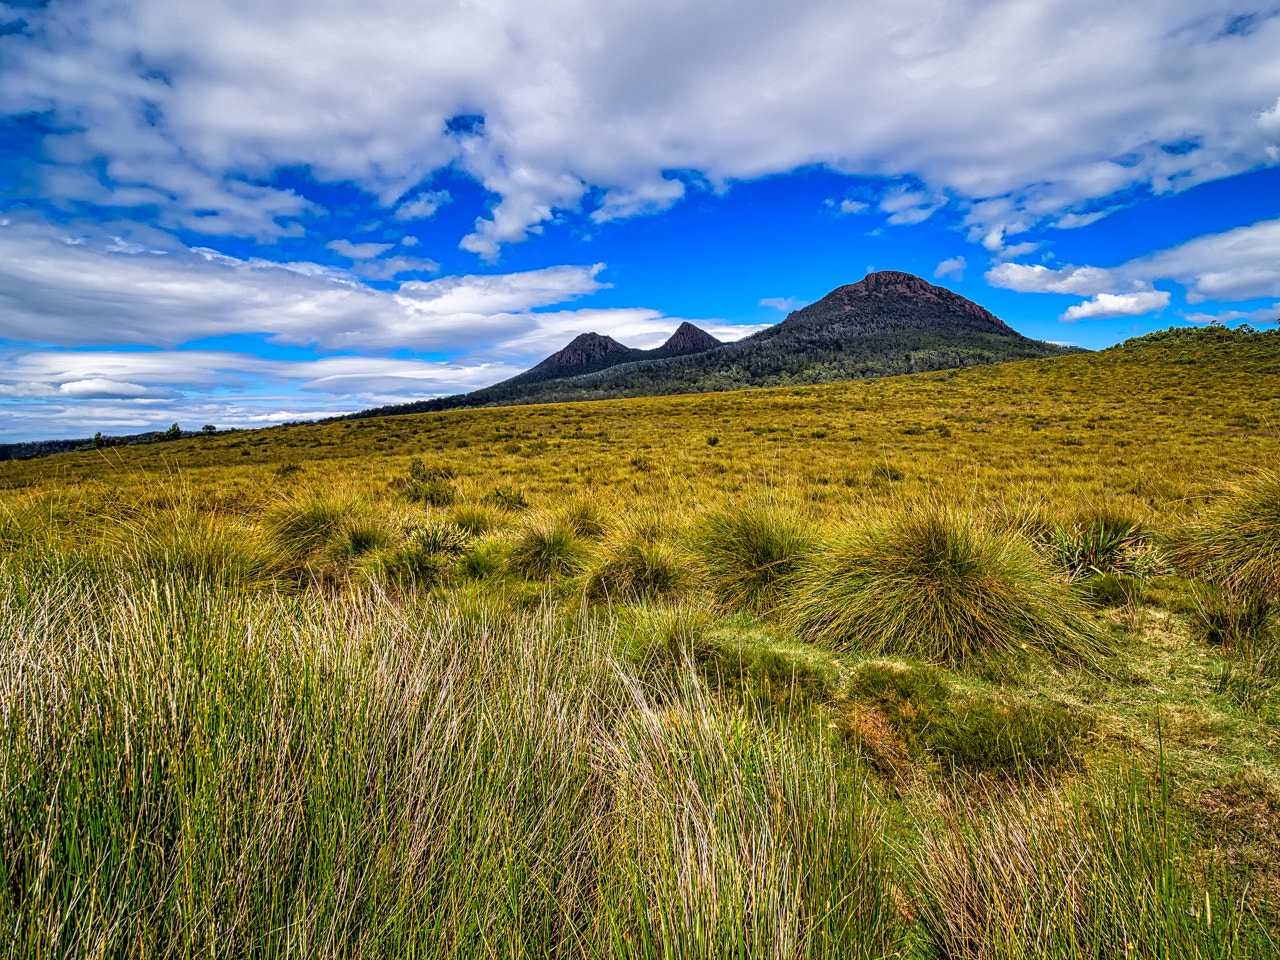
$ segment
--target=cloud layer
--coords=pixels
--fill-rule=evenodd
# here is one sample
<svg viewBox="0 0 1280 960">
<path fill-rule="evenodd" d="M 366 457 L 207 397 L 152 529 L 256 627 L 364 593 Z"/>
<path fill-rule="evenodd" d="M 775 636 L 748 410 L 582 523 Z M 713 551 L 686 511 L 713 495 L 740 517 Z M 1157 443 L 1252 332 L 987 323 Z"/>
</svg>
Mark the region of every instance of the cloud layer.
<svg viewBox="0 0 1280 960">
<path fill-rule="evenodd" d="M 1011 236 L 1047 219 L 1069 227 L 1096 217 L 1111 196 L 1144 184 L 1159 193 L 1280 160 L 1280 18 L 1216 0 L 1171 0 L 1134 6 L 1094 0 L 957 0 L 942 7 L 925 0 L 879 0 L 853 5 L 832 0 L 762 0 L 745 7 L 737 0 L 622 0 L 497 0 L 479 5 L 440 0 L 207 0 L 199 4 L 162 0 L 56 0 L 22 11 L 26 28 L 0 39 L 0 60 L 7 64 L 0 110 L 36 116 L 47 131 L 38 164 L 20 174 L 60 201 L 154 210 L 161 226 L 265 238 L 299 232 L 297 218 L 318 212 L 290 190 L 270 185 L 276 170 L 303 168 L 321 180 L 356 182 L 402 219 L 429 218 L 451 197 L 425 188 L 434 172 L 451 165 L 478 180 L 498 201 L 461 244 L 488 259 L 564 210 L 581 211 L 597 222 L 666 209 L 680 200 L 690 179 L 715 186 L 818 164 L 846 173 L 909 177 L 920 187 L 894 187 L 877 205 L 898 224 L 919 223 L 949 199 L 967 207 L 978 236 Z"/>
<path fill-rule="evenodd" d="M 400 283 L 395 290 L 374 289 L 344 274 L 312 264 L 240 260 L 206 250 L 160 249 L 99 232 L 88 235 L 33 219 L 0 221 L 0 401 L 6 414 L 5 439 L 149 428 L 158 417 L 232 425 L 249 425 L 467 391 L 509 377 L 555 351 L 579 333 L 595 330 L 641 348 L 662 343 L 682 321 L 648 308 L 548 309 L 607 287 L 598 277 L 605 265 L 565 265 L 518 273 L 454 277 Z M 202 349 L 200 341 L 227 337 L 266 340 L 281 351 L 313 357 L 283 359 L 250 351 Z M 758 328 L 697 320 L 721 340 L 734 340 Z"/>
</svg>

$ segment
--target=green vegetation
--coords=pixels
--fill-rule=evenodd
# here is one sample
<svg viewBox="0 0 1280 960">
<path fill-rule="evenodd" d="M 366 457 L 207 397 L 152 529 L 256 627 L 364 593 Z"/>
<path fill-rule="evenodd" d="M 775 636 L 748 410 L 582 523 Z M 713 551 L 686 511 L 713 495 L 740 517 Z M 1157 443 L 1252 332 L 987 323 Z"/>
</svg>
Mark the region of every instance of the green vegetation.
<svg viewBox="0 0 1280 960">
<path fill-rule="evenodd" d="M 275 956 L 414 957 L 1274 957 L 1280 948 L 1280 641 L 1274 533 L 1280 438 L 1272 422 L 1280 371 L 1277 337 L 1211 330 L 1146 337 L 1107 352 L 829 386 L 435 414 L 224 433 L 4 464 L 0 478 L 0 926 L 5 957 Z"/>
</svg>

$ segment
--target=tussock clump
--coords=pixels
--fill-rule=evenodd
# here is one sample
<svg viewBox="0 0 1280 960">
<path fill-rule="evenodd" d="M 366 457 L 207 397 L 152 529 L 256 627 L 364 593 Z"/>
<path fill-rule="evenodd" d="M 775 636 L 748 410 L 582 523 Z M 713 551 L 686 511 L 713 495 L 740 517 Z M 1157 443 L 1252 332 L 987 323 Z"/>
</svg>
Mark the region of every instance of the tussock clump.
<svg viewBox="0 0 1280 960">
<path fill-rule="evenodd" d="M 504 542 L 497 538 L 489 538 L 476 541 L 458 560 L 455 573 L 460 577 L 469 580 L 484 580 L 500 576 L 504 568 Z"/>
<path fill-rule="evenodd" d="M 1260 471 L 1253 480 L 1238 485 L 1185 528 L 1176 539 L 1173 551 L 1174 561 L 1186 571 L 1243 595 L 1257 595 L 1273 603 L 1280 601 L 1280 474 Z"/>
<path fill-rule="evenodd" d="M 494 488 L 482 497 L 481 503 L 506 512 L 521 512 L 529 508 L 529 503 L 523 492 L 515 487 L 505 485 Z"/>
<path fill-rule="evenodd" d="M 676 599 L 688 593 L 693 584 L 686 555 L 662 539 L 654 517 L 635 518 L 602 544 L 597 561 L 589 573 L 586 584 L 587 595 L 593 599 L 615 602 L 632 602 Z"/>
<path fill-rule="evenodd" d="M 266 512 L 263 523 L 268 536 L 297 559 L 323 548 L 337 535 L 347 520 L 363 512 L 365 506 L 354 498 L 332 494 L 322 496 L 313 494 L 279 503 Z"/>
<path fill-rule="evenodd" d="M 596 499 L 588 497 L 578 497 L 571 501 L 564 509 L 561 514 L 563 521 L 578 537 L 589 540 L 600 540 L 606 533 L 606 523 L 603 509 Z"/>
<path fill-rule="evenodd" d="M 145 579 L 161 582 L 171 580 L 217 584 L 249 590 L 269 588 L 277 584 L 277 577 L 288 560 L 279 552 L 235 524 L 215 514 L 178 507 L 120 525 L 110 539 L 115 554 L 125 556 L 134 571 Z"/>
<path fill-rule="evenodd" d="M 490 510 L 482 506 L 464 504 L 456 507 L 450 514 L 453 524 L 470 536 L 477 537 L 483 536 L 493 531 L 498 525 L 498 521 Z"/>
<path fill-rule="evenodd" d="M 927 505 L 908 510 L 884 524 L 848 528 L 838 533 L 824 551 L 799 574 L 787 616 L 803 640 L 834 648 L 853 648 L 872 653 L 902 653 L 929 661 L 954 664 L 991 655 L 1020 654 L 1036 648 L 1075 662 L 1091 662 L 1104 654 L 1102 636 L 1086 617 L 1083 605 L 1016 536 L 982 527 L 968 513 Z"/>
<path fill-rule="evenodd" d="M 702 568 L 716 601 L 724 610 L 742 609 L 758 614 L 769 612 L 777 607 L 798 567 L 812 552 L 816 540 L 808 525 L 794 513 L 766 504 L 740 504 L 710 514 L 694 528 L 693 537 Z"/>
<path fill-rule="evenodd" d="M 1084 512 L 1068 523 L 1055 525 L 1039 542 L 1043 544 L 1052 562 L 1072 579 L 1110 574 L 1128 576 L 1140 576 L 1154 568 L 1157 562 L 1151 547 L 1150 536 L 1141 521 L 1132 516 L 1113 509 L 1101 508 Z"/>
<path fill-rule="evenodd" d="M 1174 562 L 1189 574 L 1207 582 L 1197 593 L 1196 627 L 1207 639 L 1229 645 L 1254 646 L 1274 630 L 1275 608 L 1280 602 L 1280 475 L 1262 471 L 1252 481 L 1239 485 L 1178 534 L 1172 550 Z"/>
<path fill-rule="evenodd" d="M 539 518 L 522 527 L 512 541 L 506 562 L 510 571 L 527 579 L 543 580 L 572 575 L 580 571 L 586 560 L 586 549 L 567 525 L 547 518 Z"/>
</svg>

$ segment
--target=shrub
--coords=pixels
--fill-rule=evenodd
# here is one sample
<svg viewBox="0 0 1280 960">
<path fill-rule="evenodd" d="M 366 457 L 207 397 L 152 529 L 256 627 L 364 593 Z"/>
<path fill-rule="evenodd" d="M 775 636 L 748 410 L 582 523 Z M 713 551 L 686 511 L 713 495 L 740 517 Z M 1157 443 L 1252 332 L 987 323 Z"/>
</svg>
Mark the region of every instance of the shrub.
<svg viewBox="0 0 1280 960">
<path fill-rule="evenodd" d="M 691 578 L 680 554 L 668 544 L 650 540 L 632 531 L 625 531 L 604 545 L 600 559 L 591 571 L 586 584 L 587 595 L 593 598 L 621 602 L 672 600 L 687 593 L 691 585 Z"/>
<path fill-rule="evenodd" d="M 848 528 L 835 536 L 831 545 L 800 573 L 787 616 L 803 640 L 837 648 L 855 648 L 873 653 L 899 652 L 934 662 L 957 663 L 994 654 L 1019 654 L 1036 647 L 1077 662 L 1088 662 L 1104 654 L 1102 636 L 1085 615 L 1083 602 L 1062 585 L 1017 536 L 980 527 L 969 515 L 935 506 L 910 509 L 884 525 Z"/>
<path fill-rule="evenodd" d="M 806 524 L 797 515 L 759 504 L 732 506 L 709 515 L 695 528 L 694 537 L 702 568 L 717 601 L 723 609 L 744 609 L 757 614 L 774 610 L 800 564 L 814 549 L 814 537 Z"/>
<path fill-rule="evenodd" d="M 567 525 L 543 518 L 526 525 L 516 534 L 507 557 L 507 569 L 527 579 L 543 580 L 574 574 L 581 569 L 585 561 L 586 550 Z"/>
</svg>

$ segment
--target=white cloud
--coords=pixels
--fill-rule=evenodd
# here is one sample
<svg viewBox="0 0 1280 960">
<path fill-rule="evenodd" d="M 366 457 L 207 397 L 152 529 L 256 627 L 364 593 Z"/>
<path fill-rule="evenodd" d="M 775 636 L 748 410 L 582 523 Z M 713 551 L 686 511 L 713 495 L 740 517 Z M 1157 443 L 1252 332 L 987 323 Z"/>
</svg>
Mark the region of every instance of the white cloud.
<svg viewBox="0 0 1280 960">
<path fill-rule="evenodd" d="M 441 206 L 451 202 L 452 198 L 448 190 L 425 191 L 414 198 L 403 203 L 395 211 L 395 220 L 423 220 L 432 218 Z"/>
<path fill-rule="evenodd" d="M 1055 269 L 1042 265 L 998 263 L 984 275 L 991 285 L 1021 292 L 1049 292 L 1093 297 L 1090 301 L 1069 309 L 1063 318 L 1072 320 L 1093 317 L 1134 315 L 1168 305 L 1168 295 L 1150 289 L 1155 280 L 1172 280 L 1186 287 L 1186 300 L 1192 304 L 1208 300 L 1237 301 L 1280 296 L 1280 218 L 1197 238 L 1169 249 L 1138 258 L 1112 268 L 1066 265 Z M 1156 304 L 1157 293 L 1165 299 Z M 1139 304 L 1151 305 L 1138 311 Z"/>
<path fill-rule="evenodd" d="M 891 225 L 914 225 L 926 220 L 945 205 L 946 201 L 944 197 L 925 191 L 900 187 L 889 190 L 879 201 L 879 211 L 890 214 L 887 221 Z"/>
<path fill-rule="evenodd" d="M 1199 0 L 1127 5 L 1101 0 L 957 0 L 941 9 L 929 0 L 811 0 L 743 6 L 739 0 L 595 3 L 590 0 L 497 0 L 479 5 L 430 0 L 278 0 L 175 3 L 171 0 L 65 1 L 23 10 L 30 34 L 6 36 L 0 110 L 44 114 L 58 130 L 28 175 L 54 200 L 158 207 L 161 224 L 211 234 L 296 235 L 309 201 L 269 182 L 278 168 L 306 167 L 318 180 L 356 182 L 389 207 L 449 166 L 478 179 L 498 200 L 462 245 L 490 259 L 549 219 L 599 195 L 592 217 L 602 220 L 666 209 L 685 187 L 663 173 L 686 170 L 716 186 L 820 164 L 853 175 L 916 177 L 927 196 L 888 212 L 895 223 L 918 223 L 934 210 L 932 197 L 1006 202 L 1004 214 L 984 207 L 982 232 L 1046 220 L 1072 226 L 1094 202 L 1141 185 L 1160 193 L 1280 160 L 1280 18 L 1261 16 L 1247 32 L 1226 30 L 1235 9 Z M 438 202 L 421 193 L 396 214 L 429 216 Z M 449 132 L 447 120 L 458 113 L 484 116 L 474 130 Z"/>
<path fill-rule="evenodd" d="M 1088 296 L 1114 289 L 1115 280 L 1111 272 L 1100 268 L 1068 265 L 1056 269 L 1041 265 L 1028 265 L 1012 263 L 1000 263 L 991 268 L 984 276 L 991 285 L 1024 293 L 1031 292 L 1047 292 Z"/>
<path fill-rule="evenodd" d="M 1280 302 L 1275 302 L 1271 306 L 1249 311 L 1223 311 L 1215 314 L 1205 313 L 1184 314 L 1184 319 L 1188 322 L 1195 324 L 1204 324 L 1209 323 L 1226 324 L 1238 322 L 1253 324 L 1271 324 L 1280 322 Z"/>
<path fill-rule="evenodd" d="M 1200 302 L 1207 299 L 1235 301 L 1280 295 L 1280 218 L 1194 239 L 1177 247 L 1133 261 L 1125 267 L 1126 272 L 1136 277 L 1147 278 L 1169 277 L 1188 287 L 1188 302 Z"/>
<path fill-rule="evenodd" d="M 1170 292 L 1155 290 L 1142 290 L 1129 293 L 1117 294 L 1101 293 L 1089 300 L 1069 308 L 1059 318 L 1066 322 L 1072 322 L 1083 319 L 1096 319 L 1143 315 L 1166 307 L 1170 300 Z"/>
<path fill-rule="evenodd" d="M 774 308 L 784 313 L 788 313 L 807 305 L 808 302 L 796 297 L 775 298 L 763 298 L 759 300 L 759 305 Z"/>
<path fill-rule="evenodd" d="M 0 222 L 0 341 L 38 341 L 49 346 L 0 347 L 0 408 L 4 413 L 4 439 L 150 429 L 173 422 L 253 425 L 467 391 L 507 378 L 558 350 L 576 335 L 594 330 L 636 347 L 657 347 L 683 320 L 646 308 L 547 309 L 608 287 L 597 278 L 605 265 L 561 266 L 518 273 L 407 281 L 386 292 L 315 264 L 275 264 L 177 248 L 157 253 L 141 241 L 150 237 L 111 226 L 106 236 L 76 235 L 38 220 Z M 258 334 L 278 343 L 361 354 L 286 361 L 240 352 L 174 348 L 201 338 Z M 694 322 L 722 340 L 734 340 L 762 328 L 696 318 Z M 395 350 L 451 356 L 440 361 L 376 355 Z M 160 348 L 118 351 L 119 346 Z"/>
<path fill-rule="evenodd" d="M 371 242 L 356 244 L 344 239 L 327 242 L 326 247 L 344 257 L 356 260 L 366 260 L 375 258 L 387 250 L 391 249 L 395 244 Z"/>
<path fill-rule="evenodd" d="M 863 201 L 850 198 L 838 200 L 834 198 L 829 198 L 824 201 L 824 205 L 835 212 L 839 216 L 855 215 L 864 213 L 870 209 L 870 205 Z"/>
<path fill-rule="evenodd" d="M 966 260 L 962 255 L 942 261 L 934 271 L 934 278 L 940 278 L 949 276 L 953 276 L 956 280 L 962 280 L 964 271 L 967 266 Z"/>
</svg>

